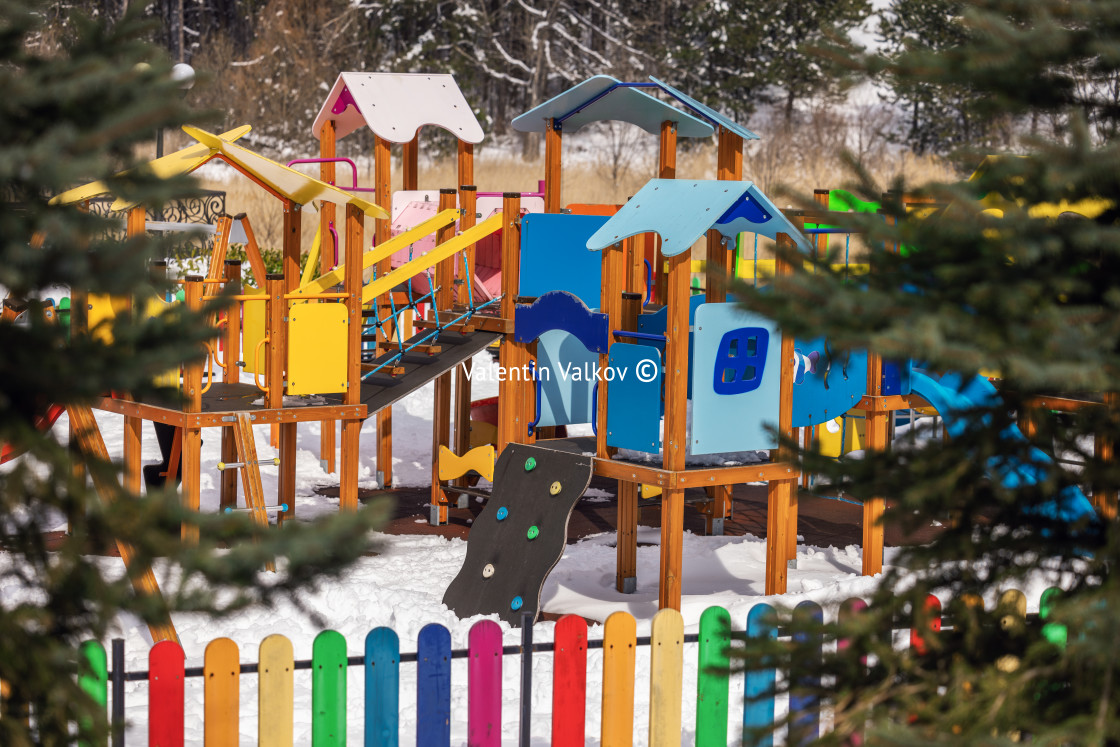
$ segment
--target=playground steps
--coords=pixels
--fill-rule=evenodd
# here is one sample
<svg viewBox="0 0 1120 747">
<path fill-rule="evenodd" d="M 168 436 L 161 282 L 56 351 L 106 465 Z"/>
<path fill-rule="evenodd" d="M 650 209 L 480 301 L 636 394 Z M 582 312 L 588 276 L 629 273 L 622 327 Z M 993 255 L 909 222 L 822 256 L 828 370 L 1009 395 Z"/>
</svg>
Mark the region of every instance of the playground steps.
<svg viewBox="0 0 1120 747">
<path fill-rule="evenodd" d="M 434 346 L 438 346 L 438 352 L 431 354 L 407 353 L 399 360 L 365 379 L 361 387 L 361 402 L 366 405 L 369 416 L 389 406 L 473 356 L 499 338 L 499 333 L 476 331 L 470 333 L 444 332 L 429 342 Z M 404 343 L 405 348 L 421 343 L 431 332 L 422 331 Z M 391 361 L 397 352 L 390 351 L 368 362 L 374 366 Z M 342 395 L 327 395 L 328 400 L 342 403 Z M 401 372 L 390 376 L 390 368 Z"/>
</svg>

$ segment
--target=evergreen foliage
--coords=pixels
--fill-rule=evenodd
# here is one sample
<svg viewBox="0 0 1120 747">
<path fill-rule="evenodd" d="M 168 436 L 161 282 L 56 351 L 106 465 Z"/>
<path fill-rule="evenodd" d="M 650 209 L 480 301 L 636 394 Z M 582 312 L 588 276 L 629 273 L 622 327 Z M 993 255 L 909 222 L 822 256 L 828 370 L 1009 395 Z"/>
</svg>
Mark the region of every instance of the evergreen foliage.
<svg viewBox="0 0 1120 747">
<path fill-rule="evenodd" d="M 107 180 L 113 196 L 135 197 L 155 207 L 192 188 L 189 180 L 158 181 L 142 167 L 112 176 L 135 165 L 132 152 L 158 128 L 181 125 L 188 116 L 166 57 L 142 40 L 151 27 L 129 12 L 113 26 L 70 17 L 64 45 L 45 54 L 41 49 L 48 17 L 43 6 L 20 0 L 0 0 L 0 181 L 6 189 L 0 204 L 0 284 L 10 293 L 11 311 L 26 303 L 24 316 L 0 322 L 0 441 L 27 454 L 0 470 L 0 584 L 6 592 L 0 614 L 0 679 L 5 685 L 0 745 L 70 744 L 77 728 L 88 743 L 104 743 L 108 725 L 76 683 L 78 644 L 89 638 L 104 640 L 110 624 L 122 613 L 158 624 L 171 612 L 193 610 L 219 615 L 251 604 L 300 599 L 291 591 L 340 572 L 342 564 L 368 549 L 368 532 L 384 518 L 384 505 L 310 525 L 289 524 L 283 531 L 258 529 L 244 517 L 199 516 L 183 510 L 172 490 L 167 494 L 97 496 L 73 468 L 99 472 L 120 483 L 119 469 L 69 450 L 33 425 L 50 404 L 87 404 L 111 390 L 151 395 L 155 376 L 201 354 L 200 344 L 214 333 L 204 318 L 178 310 L 145 320 L 120 315 L 112 327 L 112 343 L 96 336 L 73 335 L 49 318 L 48 296 L 71 288 L 143 299 L 168 288 L 150 285 L 146 261 L 163 253 L 151 239 L 112 240 L 101 238 L 117 224 L 74 206 L 50 205 L 47 198 L 69 187 L 99 178 Z M 163 599 L 137 597 L 119 559 L 89 557 L 122 541 L 135 548 L 134 574 L 155 561 L 163 581 Z M 68 518 L 71 532 L 50 550 L 44 533 Z M 191 545 L 180 542 L 180 522 L 200 527 L 202 543 Z M 269 558 L 280 558 L 280 572 L 265 579 L 260 570 Z M 29 707 L 34 715 L 34 735 L 17 716 Z"/>
<path fill-rule="evenodd" d="M 899 88 L 927 93 L 970 91 L 972 117 L 1005 123 L 1015 134 L 1015 150 L 988 162 L 975 179 L 961 184 L 892 184 L 881 214 L 833 215 L 828 219 L 867 234 L 870 273 L 850 280 L 821 260 L 807 273 L 796 258 L 793 275 L 775 281 L 773 293 L 739 287 L 747 305 L 778 320 L 784 331 L 805 340 L 827 335 L 834 351 L 871 349 L 890 359 L 910 358 L 934 374 L 998 372 L 1000 400 L 970 412 L 964 433 L 948 442 L 935 435 L 912 444 L 900 439 L 890 451 L 837 462 L 806 452 L 802 463 L 857 500 L 890 497 L 888 519 L 907 531 L 938 521 L 946 526 L 929 545 L 904 548 L 876 587 L 868 611 L 848 626 L 828 625 L 827 634 L 852 640 L 843 652 L 826 657 L 824 698 L 836 707 L 836 731 L 822 741 L 843 744 L 853 733 L 867 731 L 863 744 L 1002 744 L 1030 737 L 1039 744 L 1106 745 L 1120 741 L 1116 688 L 1119 588 L 1111 570 L 1117 562 L 1120 534 L 1106 511 L 1098 521 L 1068 522 L 1055 515 L 1054 504 L 1073 483 L 1092 486 L 1097 501 L 1114 511 L 1120 468 L 1093 448 L 1120 439 L 1120 417 L 1112 394 L 1104 405 L 1057 418 L 1030 405 L 1043 395 L 1097 398 L 1120 389 L 1120 226 L 1120 146 L 1113 137 L 1118 113 L 1110 83 L 1120 71 L 1120 4 L 1111 0 L 970 0 L 961 4 L 961 35 L 954 46 L 917 36 L 899 53 L 860 61 L 872 73 L 887 72 Z M 1051 620 L 1069 629 L 1064 647 L 1018 624 L 995 601 L 1009 587 L 1038 591 L 1052 584 L 1064 588 Z M 947 608 L 953 630 L 927 639 L 925 655 L 891 641 L 891 628 L 921 626 L 925 597 L 934 591 L 955 601 Z M 993 475 L 1013 463 L 1032 465 L 1046 476 L 1036 485 L 1009 486 Z M 1007 438 L 1007 429 L 1032 411 L 1039 429 L 1031 443 Z M 777 644 L 748 651 L 747 656 L 798 656 L 796 645 Z M 862 199 L 880 199 L 881 188 L 862 176 L 852 188 Z M 1081 469 L 1040 459 L 1030 445 L 1084 463 Z M 976 165 L 986 153 L 976 150 L 958 155 Z M 1036 122 L 1048 122 L 1046 137 L 1029 135 Z M 936 209 L 912 209 L 911 199 L 933 201 Z M 967 602 L 983 598 L 987 613 Z"/>
</svg>

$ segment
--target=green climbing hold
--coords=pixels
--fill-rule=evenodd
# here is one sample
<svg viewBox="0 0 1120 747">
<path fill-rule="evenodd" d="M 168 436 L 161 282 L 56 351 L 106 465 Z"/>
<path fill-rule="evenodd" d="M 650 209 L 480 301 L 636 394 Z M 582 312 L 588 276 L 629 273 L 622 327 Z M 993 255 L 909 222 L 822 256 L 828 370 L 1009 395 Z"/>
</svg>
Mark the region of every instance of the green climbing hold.
<svg viewBox="0 0 1120 747">
<path fill-rule="evenodd" d="M 532 471 L 536 466 L 536 461 L 534 457 L 529 457 L 525 463 L 525 471 Z"/>
<path fill-rule="evenodd" d="M 529 540 L 533 540 L 539 535 L 539 531 L 538 527 L 534 525 L 529 528 L 527 532 L 527 536 Z"/>
</svg>

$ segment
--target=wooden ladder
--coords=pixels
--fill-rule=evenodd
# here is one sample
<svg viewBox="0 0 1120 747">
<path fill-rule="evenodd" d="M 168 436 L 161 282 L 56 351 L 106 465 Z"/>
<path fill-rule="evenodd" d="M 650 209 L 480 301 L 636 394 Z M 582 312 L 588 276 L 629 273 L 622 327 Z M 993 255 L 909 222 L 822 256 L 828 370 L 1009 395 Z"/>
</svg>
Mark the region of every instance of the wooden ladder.
<svg viewBox="0 0 1120 747">
<path fill-rule="evenodd" d="M 242 412 L 236 415 L 236 421 L 233 426 L 235 451 L 241 473 L 245 504 L 254 522 L 266 528 L 270 525 L 265 505 L 261 478 L 250 413 Z M 276 568 L 274 561 L 267 561 L 266 570 L 275 572 Z"/>
</svg>

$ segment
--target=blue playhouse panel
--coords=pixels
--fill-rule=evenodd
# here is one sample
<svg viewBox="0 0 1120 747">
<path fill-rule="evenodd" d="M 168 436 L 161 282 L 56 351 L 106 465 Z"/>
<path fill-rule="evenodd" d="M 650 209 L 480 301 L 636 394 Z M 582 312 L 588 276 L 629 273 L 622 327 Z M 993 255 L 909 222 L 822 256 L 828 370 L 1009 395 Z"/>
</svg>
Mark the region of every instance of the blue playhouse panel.
<svg viewBox="0 0 1120 747">
<path fill-rule="evenodd" d="M 781 335 L 772 321 L 730 303 L 719 304 L 705 303 L 696 310 L 694 325 L 694 364 L 691 368 L 693 402 L 691 451 L 692 455 L 776 448 L 778 439 L 766 432 L 766 426 L 776 426 L 778 421 Z M 736 393 L 719 394 L 716 386 Z"/>
<path fill-rule="evenodd" d="M 567 291 L 550 291 L 538 297 L 531 305 L 518 305 L 515 310 L 514 340 L 521 343 L 530 343 L 536 340 L 544 333 L 551 330 L 561 330 L 569 332 L 577 338 L 590 350 L 605 354 L 607 350 L 609 324 L 607 314 L 591 312 L 583 302 Z"/>
<path fill-rule="evenodd" d="M 882 366 L 882 395 L 886 396 L 911 394 L 911 379 L 912 361 L 908 359 L 904 361 L 884 360 Z"/>
<path fill-rule="evenodd" d="M 593 407 L 594 373 L 599 367 L 599 355 L 589 350 L 572 334 L 559 330 L 552 330 L 542 334 L 538 340 L 537 349 L 537 366 L 541 373 L 540 389 L 541 397 L 540 407 L 541 417 L 538 427 L 590 423 L 594 418 Z"/>
<path fill-rule="evenodd" d="M 855 351 L 849 352 L 833 351 L 826 346 L 824 337 L 806 342 L 799 340 L 795 342 L 795 352 L 805 357 L 817 353 L 816 372 L 806 371 L 802 382 L 794 384 L 792 392 L 792 427 L 814 426 L 840 416 L 856 405 L 866 393 L 867 375 L 867 355 L 865 351 Z"/>
<path fill-rule="evenodd" d="M 587 239 L 607 221 L 608 216 L 597 216 L 536 213 L 523 216 L 522 225 L 519 295 L 537 297 L 554 290 L 568 291 L 580 299 L 591 310 L 601 305 L 602 281 L 602 254 L 586 250 Z"/>
<path fill-rule="evenodd" d="M 638 331 L 643 333 L 665 335 L 667 324 L 667 307 L 663 306 L 655 312 L 648 314 L 641 314 L 638 319 Z M 700 294 L 690 296 L 689 315 L 689 323 L 690 329 L 694 329 L 696 309 L 705 302 L 705 296 Z M 660 341 L 636 340 L 637 344 L 656 347 L 664 357 L 665 343 Z M 689 370 L 692 371 L 693 361 L 693 339 L 690 333 L 689 348 Z M 691 375 L 688 380 L 688 398 L 692 398 L 692 380 Z"/>
<path fill-rule="evenodd" d="M 662 365 L 660 352 L 652 346 L 623 343 L 616 343 L 610 347 L 609 366 L 615 373 L 615 377 L 609 384 L 609 395 L 607 403 L 607 446 L 657 453 L 660 449 L 661 433 L 661 415 Z"/>
</svg>

